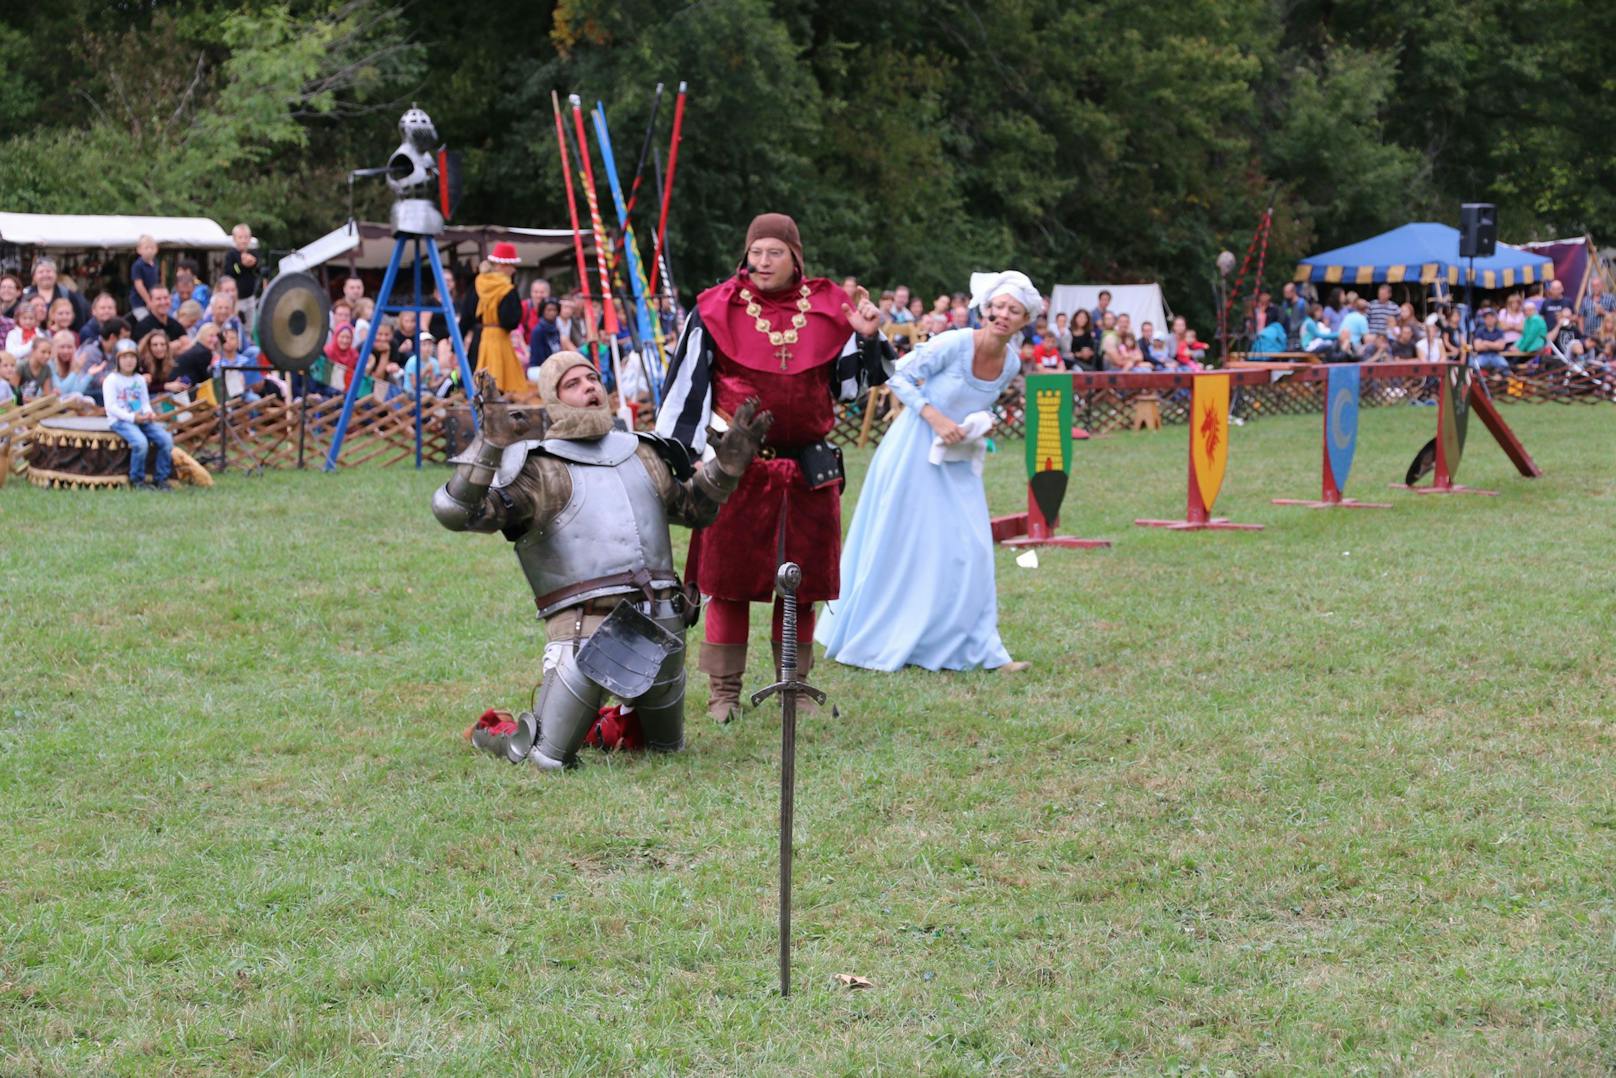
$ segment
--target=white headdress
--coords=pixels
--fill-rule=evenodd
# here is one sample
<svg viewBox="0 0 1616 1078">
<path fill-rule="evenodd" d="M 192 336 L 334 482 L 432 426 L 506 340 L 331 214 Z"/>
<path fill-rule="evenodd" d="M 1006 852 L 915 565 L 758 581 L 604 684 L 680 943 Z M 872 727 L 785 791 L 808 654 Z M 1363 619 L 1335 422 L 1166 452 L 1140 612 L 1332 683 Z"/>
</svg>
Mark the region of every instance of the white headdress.
<svg viewBox="0 0 1616 1078">
<path fill-rule="evenodd" d="M 1034 319 L 1043 312 L 1041 295 L 1028 277 L 1019 271 L 1006 270 L 995 273 L 972 273 L 970 282 L 972 294 L 970 305 L 982 311 L 997 296 L 1007 294 L 1018 301 L 1026 310 L 1029 319 Z"/>
</svg>

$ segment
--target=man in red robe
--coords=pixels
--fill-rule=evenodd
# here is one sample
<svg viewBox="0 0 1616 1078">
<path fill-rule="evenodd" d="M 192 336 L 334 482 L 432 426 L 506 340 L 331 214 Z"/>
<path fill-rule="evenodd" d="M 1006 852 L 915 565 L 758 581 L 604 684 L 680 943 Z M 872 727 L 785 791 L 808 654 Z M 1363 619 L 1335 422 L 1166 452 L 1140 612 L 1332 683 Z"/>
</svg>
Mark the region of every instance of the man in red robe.
<svg viewBox="0 0 1616 1078">
<path fill-rule="evenodd" d="M 698 455 L 707 448 L 709 422 L 719 427 L 749 397 L 775 416 L 767 441 L 713 524 L 691 537 L 693 578 L 709 601 L 699 668 L 710 676 L 709 715 L 726 723 L 738 713 L 749 626 L 749 603 L 774 601 L 774 578 L 779 563 L 790 559 L 802 568 L 799 669 L 805 676 L 812 663 L 813 603 L 839 595 L 841 454 L 825 440 L 834 426 L 836 402 L 858 399 L 890 376 L 895 355 L 879 331 L 879 311 L 862 287 L 850 295 L 828 278 L 807 278 L 797 224 L 784 214 L 762 214 L 749 227 L 743 259 L 734 277 L 700 294 L 671 359 L 657 422 L 657 434 L 688 444 Z M 773 639 L 779 652 L 781 607 L 775 602 Z"/>
</svg>

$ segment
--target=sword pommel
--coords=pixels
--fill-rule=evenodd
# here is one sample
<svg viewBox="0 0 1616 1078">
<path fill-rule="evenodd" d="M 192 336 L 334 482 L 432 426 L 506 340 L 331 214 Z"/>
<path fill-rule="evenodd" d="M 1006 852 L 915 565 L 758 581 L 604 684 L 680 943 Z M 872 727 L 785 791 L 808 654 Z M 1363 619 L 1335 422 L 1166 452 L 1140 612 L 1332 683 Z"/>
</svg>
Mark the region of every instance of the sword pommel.
<svg viewBox="0 0 1616 1078">
<path fill-rule="evenodd" d="M 776 590 L 783 596 L 794 596 L 800 586 L 802 579 L 802 573 L 800 568 L 795 562 L 785 562 L 778 568 L 776 579 Z"/>
</svg>

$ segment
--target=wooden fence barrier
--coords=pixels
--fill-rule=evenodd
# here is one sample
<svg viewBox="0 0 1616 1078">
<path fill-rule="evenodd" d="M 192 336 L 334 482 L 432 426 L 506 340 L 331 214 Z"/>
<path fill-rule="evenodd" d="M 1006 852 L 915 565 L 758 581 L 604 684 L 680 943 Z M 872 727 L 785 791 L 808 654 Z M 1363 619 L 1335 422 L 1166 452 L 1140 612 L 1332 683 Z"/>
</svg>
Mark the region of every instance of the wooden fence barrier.
<svg viewBox="0 0 1616 1078">
<path fill-rule="evenodd" d="M 323 463 L 342 404 L 341 397 L 310 398 L 289 402 L 275 395 L 251 402 L 236 397 L 221 410 L 211 402 L 182 403 L 165 394 L 152 403 L 179 446 L 210 468 L 295 468 L 299 459 L 299 430 L 303 431 L 302 460 L 313 469 Z M 401 397 L 383 403 L 368 395 L 357 400 L 338 466 L 413 464 L 415 452 L 413 398 Z M 1074 423 L 1094 435 L 1134 429 L 1141 406 L 1148 406 L 1164 424 L 1183 424 L 1189 417 L 1189 392 L 1126 388 L 1120 381 L 1078 392 L 1074 405 Z M 1487 374 L 1484 383 L 1498 404 L 1546 403 L 1585 404 L 1616 402 L 1616 376 L 1565 370 Z M 1321 413 L 1323 406 L 1323 382 L 1289 378 L 1275 369 L 1275 381 L 1240 387 L 1234 414 L 1247 421 L 1273 415 Z M 841 406 L 828 440 L 842 446 L 864 446 L 879 441 L 903 407 L 890 390 L 879 386 L 857 401 Z M 0 458 L 9 448 L 9 472 L 22 475 L 32 430 L 43 420 L 82 412 L 51 395 L 0 412 Z M 469 439 L 469 415 L 463 400 L 423 399 L 423 461 L 441 465 Z M 1361 407 L 1385 407 L 1435 397 L 1427 378 L 1365 380 Z M 994 437 L 1013 440 L 1026 434 L 1020 379 L 996 403 Z"/>
</svg>

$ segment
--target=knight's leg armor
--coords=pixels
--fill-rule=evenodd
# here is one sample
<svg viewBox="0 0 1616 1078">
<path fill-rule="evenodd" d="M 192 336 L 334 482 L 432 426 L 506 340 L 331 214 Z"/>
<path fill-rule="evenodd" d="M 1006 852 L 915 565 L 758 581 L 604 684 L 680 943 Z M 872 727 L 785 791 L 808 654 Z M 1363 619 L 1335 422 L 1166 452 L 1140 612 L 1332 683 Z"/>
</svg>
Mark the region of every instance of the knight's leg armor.
<svg viewBox="0 0 1616 1078">
<path fill-rule="evenodd" d="M 648 747 L 653 751 L 674 752 L 683 748 L 684 709 L 686 681 L 685 662 L 685 649 L 681 646 L 663 661 L 652 687 L 631 703 L 639 717 Z M 659 624 L 683 640 L 685 628 L 682 618 L 657 619 Z"/>
<path fill-rule="evenodd" d="M 555 666 L 547 671 L 541 688 L 536 711 L 540 738 L 528 758 L 543 770 L 556 770 L 576 764 L 576 754 L 597 717 L 604 691 L 577 669 L 575 658 L 576 641 L 568 641 L 556 646 L 563 652 Z"/>
</svg>

